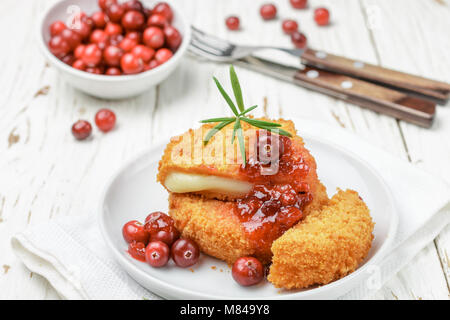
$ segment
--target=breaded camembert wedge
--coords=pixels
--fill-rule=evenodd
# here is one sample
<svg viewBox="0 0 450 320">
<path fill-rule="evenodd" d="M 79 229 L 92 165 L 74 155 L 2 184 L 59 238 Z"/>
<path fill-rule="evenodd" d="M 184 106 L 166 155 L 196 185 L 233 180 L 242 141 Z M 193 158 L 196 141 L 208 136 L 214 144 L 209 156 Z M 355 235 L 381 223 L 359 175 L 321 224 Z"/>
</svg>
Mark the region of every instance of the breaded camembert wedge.
<svg viewBox="0 0 450 320">
<path fill-rule="evenodd" d="M 245 140 L 248 163 L 244 167 L 237 140 L 231 145 L 233 126 L 233 122 L 215 134 L 206 146 L 203 141 L 209 130 L 213 128 L 215 124 L 206 124 L 195 130 L 191 130 L 177 137 L 173 137 L 167 146 L 160 162 L 157 179 L 169 192 L 178 193 L 193 193 L 204 197 L 225 200 L 234 200 L 244 197 L 250 193 L 255 185 L 268 180 L 274 184 L 281 184 L 292 183 L 292 175 L 297 168 L 305 169 L 301 183 L 314 187 L 318 183 L 315 160 L 304 146 L 303 140 L 297 135 L 293 122 L 280 119 L 276 121 L 271 121 L 282 125 L 281 128 L 292 134 L 292 138 L 283 137 L 273 134 L 272 138 L 279 137 L 289 145 L 289 161 L 285 161 L 286 166 L 277 168 L 277 163 L 263 168 L 255 164 L 259 151 L 258 147 L 259 137 L 265 130 L 257 129 L 242 121 L 242 127 Z M 268 121 L 268 119 L 258 119 Z"/>
<path fill-rule="evenodd" d="M 267 241 L 255 241 L 251 231 L 248 232 L 241 220 L 239 214 L 238 202 L 234 201 L 225 201 L 205 198 L 197 195 L 170 193 L 169 198 L 169 215 L 174 219 L 176 227 L 182 234 L 182 236 L 192 239 L 199 245 L 201 251 L 209 255 L 232 264 L 239 258 L 245 256 L 253 256 L 261 260 L 262 263 L 266 264 L 270 263 L 272 255 L 270 248 L 273 240 L 282 234 L 285 230 L 278 225 L 272 224 L 273 231 L 261 236 L 267 237 Z M 315 196 L 312 201 L 303 211 L 304 216 L 316 211 L 329 201 L 326 192 L 325 187 L 319 183 L 316 188 Z M 276 213 L 269 218 L 277 218 Z"/>
<path fill-rule="evenodd" d="M 373 238 L 372 232 L 374 226 L 368 208 L 355 191 L 348 190 L 338 192 L 323 209 L 316 210 L 274 242 L 272 246 L 273 257 L 268 280 L 277 287 L 289 289 L 298 288 L 306 288 L 313 285 L 323 285 L 341 278 L 354 271 L 368 254 Z"/>
</svg>

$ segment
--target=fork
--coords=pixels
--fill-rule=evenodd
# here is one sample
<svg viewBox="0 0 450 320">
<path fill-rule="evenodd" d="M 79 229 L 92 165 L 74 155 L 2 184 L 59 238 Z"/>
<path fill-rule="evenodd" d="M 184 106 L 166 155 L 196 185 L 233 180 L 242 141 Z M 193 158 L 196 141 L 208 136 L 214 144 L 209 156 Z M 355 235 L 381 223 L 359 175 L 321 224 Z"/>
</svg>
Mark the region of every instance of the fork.
<svg viewBox="0 0 450 320">
<path fill-rule="evenodd" d="M 299 57 L 304 53 L 304 49 L 295 49 L 278 47 L 264 46 L 247 46 L 237 45 L 227 41 L 205 33 L 195 27 L 191 26 L 192 32 L 192 36 L 189 50 L 198 55 L 213 61 L 222 62 L 230 62 L 244 58 L 251 55 L 254 52 L 266 49 L 272 49 L 282 51 L 297 57 Z"/>
<path fill-rule="evenodd" d="M 243 59 L 252 55 L 254 52 L 265 49 L 273 49 L 285 52 L 301 59 L 302 64 L 320 69 L 337 73 L 387 86 L 409 91 L 427 98 L 431 98 L 436 100 L 445 104 L 450 95 L 450 84 L 429 79 L 385 68 L 364 62 L 334 55 L 321 51 L 314 50 L 309 48 L 305 49 L 294 49 L 278 47 L 264 46 L 249 46 L 237 45 L 228 41 L 208 34 L 191 25 L 192 35 L 191 41 L 189 49 L 192 53 L 210 60 L 218 62 L 231 62 Z M 302 67 L 300 63 L 298 67 Z"/>
</svg>

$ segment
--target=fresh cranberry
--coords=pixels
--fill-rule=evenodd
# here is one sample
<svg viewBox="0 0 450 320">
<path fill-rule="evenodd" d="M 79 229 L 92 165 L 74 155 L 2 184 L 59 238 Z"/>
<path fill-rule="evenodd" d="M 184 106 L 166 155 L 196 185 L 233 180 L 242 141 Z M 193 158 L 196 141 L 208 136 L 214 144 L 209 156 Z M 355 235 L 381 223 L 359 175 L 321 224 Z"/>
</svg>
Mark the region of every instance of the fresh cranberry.
<svg viewBox="0 0 450 320">
<path fill-rule="evenodd" d="M 120 43 L 119 46 L 123 51 L 127 53 L 132 51 L 134 47 L 138 45 L 138 43 L 136 40 L 129 38 L 125 37 Z"/>
<path fill-rule="evenodd" d="M 153 14 L 148 18 L 147 22 L 147 26 L 153 26 L 163 28 L 167 25 L 168 25 L 167 17 L 161 14 Z"/>
<path fill-rule="evenodd" d="M 237 259 L 234 264 L 232 268 L 232 275 L 235 281 L 242 286 L 251 286 L 257 284 L 263 280 L 264 276 L 264 269 L 262 263 L 257 259 L 253 257 L 242 257 Z"/>
<path fill-rule="evenodd" d="M 126 12 L 122 18 L 121 22 L 123 27 L 128 30 L 140 30 L 145 24 L 145 19 L 144 15 L 140 12 L 138 11 L 133 10 Z"/>
<path fill-rule="evenodd" d="M 61 21 L 56 21 L 50 25 L 50 33 L 52 37 L 57 35 L 61 33 L 62 31 L 66 29 L 66 25 Z"/>
<path fill-rule="evenodd" d="M 126 12 L 133 10 L 138 11 L 143 13 L 144 11 L 144 7 L 141 1 L 135 0 L 130 0 L 126 2 L 123 5 Z"/>
<path fill-rule="evenodd" d="M 291 35 L 293 33 L 298 30 L 298 23 L 294 20 L 287 19 L 289 20 L 284 20 L 282 24 L 282 28 L 285 34 Z"/>
<path fill-rule="evenodd" d="M 106 25 L 108 21 L 108 18 L 104 12 L 100 11 L 96 12 L 91 16 L 91 17 L 93 21 L 96 28 L 101 28 L 101 29 L 105 28 Z"/>
<path fill-rule="evenodd" d="M 76 60 L 73 54 L 69 53 L 69 54 L 61 58 L 61 61 L 71 66 L 75 61 Z"/>
<path fill-rule="evenodd" d="M 319 26 L 324 26 L 329 24 L 330 13 L 329 12 L 326 8 L 316 8 L 314 12 L 314 19 Z"/>
<path fill-rule="evenodd" d="M 84 40 L 88 39 L 92 30 L 92 25 L 86 22 L 81 22 L 80 24 L 80 28 L 75 30 L 79 35 L 80 33 L 81 38 Z"/>
<path fill-rule="evenodd" d="M 172 218 L 166 214 L 162 212 L 156 211 L 158 212 L 153 212 L 146 217 L 145 222 L 145 227 L 146 231 L 150 234 L 154 234 L 162 230 L 166 231 L 170 231 L 174 226 L 174 222 Z"/>
<path fill-rule="evenodd" d="M 290 0 L 290 3 L 293 8 L 298 9 L 302 9 L 306 8 L 307 4 L 307 0 Z"/>
<path fill-rule="evenodd" d="M 108 109 L 101 109 L 96 113 L 95 118 L 95 122 L 98 128 L 103 132 L 107 132 L 113 129 L 115 125 L 116 121 L 116 117 L 114 112 Z"/>
<path fill-rule="evenodd" d="M 89 137 L 92 131 L 92 127 L 90 123 L 88 121 L 82 120 L 78 120 L 80 121 L 75 122 L 72 127 L 72 133 L 77 140 L 83 140 Z"/>
<path fill-rule="evenodd" d="M 174 227 L 170 227 L 168 231 L 164 230 L 161 230 L 157 232 L 150 235 L 150 241 L 160 241 L 165 243 L 169 246 L 170 246 L 179 238 L 180 234 L 178 230 Z"/>
<path fill-rule="evenodd" d="M 200 250 L 197 244 L 193 240 L 187 239 L 179 239 L 174 242 L 171 248 L 172 254 L 172 258 L 177 266 L 184 268 L 191 266 L 197 263 L 199 259 L 200 254 Z"/>
<path fill-rule="evenodd" d="M 140 43 L 142 39 L 142 33 L 135 31 L 130 31 L 126 33 L 125 37 L 136 41 L 136 42 Z"/>
<path fill-rule="evenodd" d="M 118 3 L 117 2 L 117 0 L 99 0 L 98 3 L 99 6 L 102 11 L 106 11 L 110 5 Z"/>
<path fill-rule="evenodd" d="M 123 6 L 119 4 L 115 3 L 113 3 L 106 9 L 106 13 L 111 21 L 115 23 L 119 23 L 121 20 L 125 12 L 125 10 Z"/>
<path fill-rule="evenodd" d="M 116 46 L 112 46 L 113 45 L 106 47 L 106 48 L 103 52 L 103 58 L 106 64 L 111 67 L 119 67 L 120 65 L 120 61 L 123 55 L 123 50 Z"/>
<path fill-rule="evenodd" d="M 291 40 L 295 47 L 301 49 L 305 48 L 307 44 L 307 39 L 305 35 L 304 34 L 297 31 L 291 34 Z"/>
<path fill-rule="evenodd" d="M 114 35 L 118 35 L 122 34 L 122 26 L 119 24 L 111 22 L 108 22 L 104 30 L 106 34 L 110 36 Z"/>
<path fill-rule="evenodd" d="M 156 51 L 155 56 L 156 61 L 160 64 L 162 64 L 168 61 L 173 55 L 172 51 L 166 48 L 161 48 Z"/>
<path fill-rule="evenodd" d="M 160 241 L 156 241 L 154 242 L 150 242 L 147 246 L 145 250 L 145 258 L 148 264 L 153 267 L 157 268 L 165 266 L 169 260 L 170 252 L 168 245 L 165 243 Z"/>
<path fill-rule="evenodd" d="M 168 22 L 171 23 L 173 18 L 173 13 L 171 7 L 165 2 L 161 2 L 157 4 L 156 4 L 152 12 L 154 14 L 160 14 L 164 15 L 167 19 Z"/>
<path fill-rule="evenodd" d="M 123 71 L 124 74 L 136 74 L 142 72 L 143 70 L 144 65 L 142 59 L 130 53 L 126 53 L 121 59 L 121 67 Z"/>
<path fill-rule="evenodd" d="M 148 69 L 146 70 L 150 70 L 155 68 L 159 66 L 160 65 L 158 61 L 156 59 L 152 59 L 148 64 L 147 67 Z"/>
<path fill-rule="evenodd" d="M 53 37 L 52 37 L 49 42 L 49 50 L 56 56 L 60 58 L 64 57 L 66 55 L 71 51 L 71 47 L 67 41 L 63 39 L 61 35 L 57 35 Z"/>
<path fill-rule="evenodd" d="M 144 63 L 148 63 L 153 57 L 155 55 L 155 51 L 151 48 L 148 47 L 144 45 L 138 45 L 134 47 L 131 52 L 133 54 L 137 57 L 141 58 Z"/>
<path fill-rule="evenodd" d="M 111 35 L 110 38 L 110 42 L 109 40 L 110 45 L 119 46 L 122 41 L 124 38 L 125 37 L 121 34 L 114 34 L 116 35 Z"/>
<path fill-rule="evenodd" d="M 82 56 L 86 46 L 82 44 L 81 44 L 77 46 L 74 51 L 74 55 L 76 59 L 81 59 Z"/>
<path fill-rule="evenodd" d="M 106 70 L 105 75 L 114 76 L 118 76 L 122 74 L 121 70 L 120 69 L 115 67 L 111 67 Z"/>
<path fill-rule="evenodd" d="M 85 71 L 89 73 L 95 74 L 99 75 L 103 73 L 101 68 L 96 66 L 97 67 L 87 67 Z"/>
<path fill-rule="evenodd" d="M 275 5 L 271 4 L 266 4 L 260 7 L 260 13 L 263 19 L 266 20 L 270 20 L 275 18 L 277 13 L 277 9 Z"/>
<path fill-rule="evenodd" d="M 93 43 L 97 44 L 100 48 L 104 48 L 108 43 L 109 42 L 109 38 L 108 33 L 107 35 L 105 31 L 98 29 L 97 29 L 93 31 L 90 36 L 90 42 Z"/>
<path fill-rule="evenodd" d="M 156 27 L 149 27 L 147 28 L 146 28 L 143 34 L 143 42 L 148 46 L 154 49 L 156 49 L 161 48 L 164 44 L 165 39 L 163 31 L 160 28 Z"/>
<path fill-rule="evenodd" d="M 72 67 L 78 70 L 85 71 L 86 69 L 86 65 L 82 60 L 78 59 L 77 60 L 76 59 L 72 65 Z"/>
<path fill-rule="evenodd" d="M 165 27 L 163 32 L 164 32 L 166 43 L 167 46 L 174 52 L 177 50 L 180 45 L 182 41 L 182 38 L 180 33 L 179 32 L 175 27 L 171 26 L 166 26 L 168 27 Z"/>
<path fill-rule="evenodd" d="M 94 67 L 98 65 L 101 62 L 102 58 L 102 51 L 97 44 L 88 44 L 84 50 L 81 60 L 89 67 Z"/>
<path fill-rule="evenodd" d="M 147 245 L 149 238 L 149 234 L 145 231 L 144 226 L 143 224 L 135 220 L 133 220 L 128 222 L 123 226 L 122 233 L 123 237 L 126 242 L 130 243 L 134 241 L 138 242 L 142 242 Z"/>
<path fill-rule="evenodd" d="M 140 261 L 145 262 L 146 260 L 145 256 L 146 250 L 146 245 L 144 244 L 146 243 L 133 241 L 129 243 L 128 249 L 128 253 L 134 258 Z"/>
<path fill-rule="evenodd" d="M 234 16 L 231 16 L 227 18 L 225 22 L 228 29 L 231 30 L 238 30 L 240 26 L 240 21 L 238 17 Z"/>
<path fill-rule="evenodd" d="M 73 50 L 81 43 L 82 39 L 81 35 L 73 30 L 71 29 L 65 29 L 61 32 L 60 36 L 65 40 L 66 40 L 72 50 Z"/>
</svg>

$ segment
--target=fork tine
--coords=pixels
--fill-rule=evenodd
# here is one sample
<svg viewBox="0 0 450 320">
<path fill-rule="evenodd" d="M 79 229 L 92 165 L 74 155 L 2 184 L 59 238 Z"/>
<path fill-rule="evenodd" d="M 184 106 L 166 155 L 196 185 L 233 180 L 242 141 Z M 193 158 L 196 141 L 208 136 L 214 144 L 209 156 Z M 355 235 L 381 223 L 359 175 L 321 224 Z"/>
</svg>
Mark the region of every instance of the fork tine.
<svg viewBox="0 0 450 320">
<path fill-rule="evenodd" d="M 192 26 L 192 31 L 193 29 L 192 35 L 202 42 L 209 46 L 213 46 L 220 49 L 224 50 L 228 50 L 235 45 L 223 39 L 207 34 L 204 32 Z"/>
<path fill-rule="evenodd" d="M 197 45 L 215 52 L 215 54 L 222 55 L 227 51 L 231 48 L 229 47 L 225 47 L 227 48 L 217 46 L 214 44 L 203 40 L 199 38 L 195 35 L 192 35 L 191 41 L 195 42 Z"/>
<path fill-rule="evenodd" d="M 189 45 L 189 50 L 193 53 L 199 56 L 206 58 L 210 60 L 221 62 L 226 62 L 233 61 L 234 59 L 230 57 L 226 57 L 219 55 L 215 54 L 201 46 L 200 46 L 195 42 L 191 40 L 190 47 Z"/>
<path fill-rule="evenodd" d="M 217 56 L 221 56 L 223 53 L 223 51 L 217 48 L 211 46 L 205 45 L 205 43 L 199 41 L 193 37 L 191 39 L 191 45 L 196 47 L 210 54 Z"/>
</svg>

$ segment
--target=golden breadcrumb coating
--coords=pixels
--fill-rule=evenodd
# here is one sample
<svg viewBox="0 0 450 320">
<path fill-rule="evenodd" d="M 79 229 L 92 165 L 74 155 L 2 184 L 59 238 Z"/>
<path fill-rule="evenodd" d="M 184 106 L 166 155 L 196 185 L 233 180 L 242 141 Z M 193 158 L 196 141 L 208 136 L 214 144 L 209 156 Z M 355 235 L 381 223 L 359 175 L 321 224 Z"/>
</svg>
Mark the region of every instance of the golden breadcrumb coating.
<svg viewBox="0 0 450 320">
<path fill-rule="evenodd" d="M 169 198 L 169 214 L 174 220 L 177 228 L 183 235 L 196 241 L 202 252 L 232 264 L 240 257 L 245 256 L 254 256 L 260 259 L 264 263 L 269 263 L 272 255 L 269 247 L 267 251 L 256 254 L 256 249 L 254 244 L 249 241 L 239 219 L 235 214 L 236 202 L 211 199 L 191 194 L 184 194 L 170 193 Z M 325 188 L 318 180 L 314 187 L 313 201 L 309 205 L 305 207 L 303 214 L 306 216 L 309 212 L 317 210 L 329 201 Z"/>
<path fill-rule="evenodd" d="M 373 237 L 372 233 L 374 225 L 370 216 L 368 208 L 355 191 L 350 190 L 340 191 L 322 209 L 311 213 L 306 219 L 289 230 L 272 244 L 273 257 L 268 280 L 277 287 L 289 289 L 298 288 L 305 288 L 315 284 L 322 285 L 336 280 L 354 271 L 367 255 L 371 245 Z"/>
<path fill-rule="evenodd" d="M 242 163 L 237 139 L 231 145 L 231 136 L 233 123 L 227 126 L 215 135 L 205 147 L 202 142 L 204 137 L 210 129 L 214 127 L 216 123 L 208 123 L 195 130 L 190 129 L 189 131 L 180 136 L 173 137 L 165 150 L 159 165 L 157 179 L 165 188 L 165 181 L 168 174 L 172 172 L 178 172 L 195 174 L 212 175 L 244 181 L 249 181 L 248 177 L 239 170 Z M 309 184 L 311 188 L 314 188 L 318 181 L 316 170 L 316 162 L 304 145 L 303 139 L 296 134 L 296 130 L 293 122 L 281 119 L 277 120 L 271 120 L 266 118 L 262 118 L 258 120 L 275 122 L 281 124 L 283 129 L 291 133 L 292 137 L 291 139 L 294 152 L 300 159 L 301 157 L 310 169 L 304 181 Z M 250 154 L 254 154 L 255 150 L 253 144 L 249 141 L 255 141 L 256 137 L 255 133 L 257 128 L 253 127 L 246 123 L 242 122 L 242 126 L 246 142 L 247 160 Z M 200 191 L 194 193 L 210 198 L 214 198 L 224 200 L 234 200 L 239 196 L 210 191 Z M 287 183 L 288 177 L 284 177 L 275 175 L 271 177 L 273 183 Z"/>
</svg>

